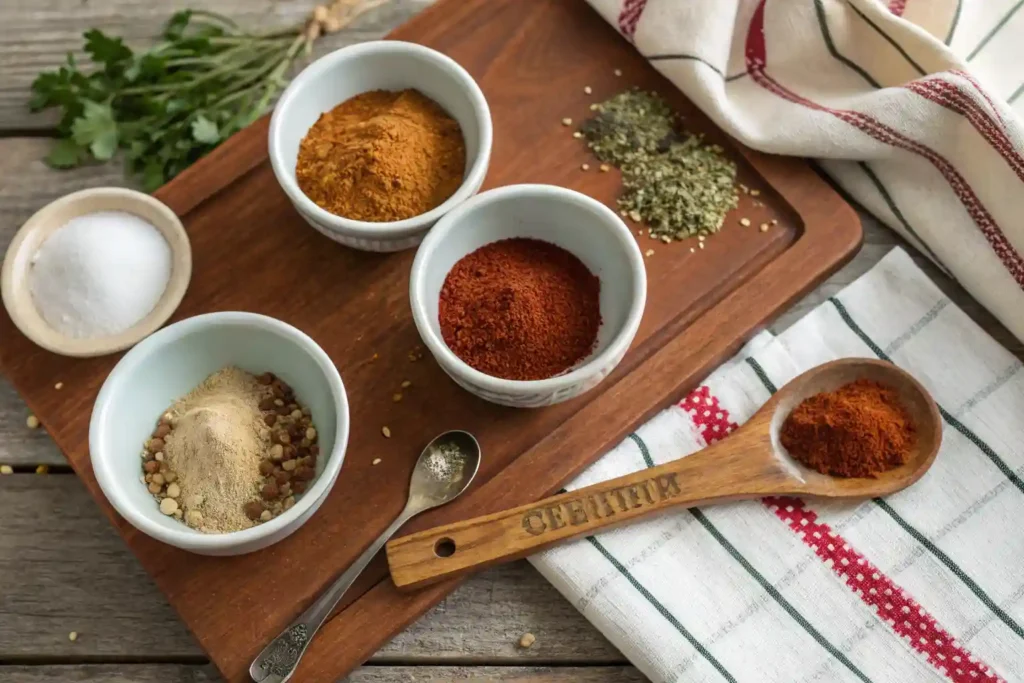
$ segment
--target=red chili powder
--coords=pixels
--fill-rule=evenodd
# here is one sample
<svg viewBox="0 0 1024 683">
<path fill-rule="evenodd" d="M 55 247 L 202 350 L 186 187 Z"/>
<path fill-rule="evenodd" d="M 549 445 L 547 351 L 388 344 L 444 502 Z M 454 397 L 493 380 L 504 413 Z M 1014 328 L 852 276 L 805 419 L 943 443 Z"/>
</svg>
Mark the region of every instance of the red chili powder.
<svg viewBox="0 0 1024 683">
<path fill-rule="evenodd" d="M 488 244 L 462 258 L 447 275 L 440 294 L 439 321 L 444 341 L 457 356 L 474 368 L 491 376 L 514 380 L 534 380 L 552 377 L 568 369 L 590 353 L 594 346 L 601 321 L 599 300 L 600 282 L 575 255 L 557 246 L 537 239 L 513 238 Z"/>
<path fill-rule="evenodd" d="M 878 382 L 861 379 L 845 385 L 834 391 L 816 394 L 804 400 L 793 410 L 783 423 L 779 440 L 792 456 L 807 466 L 824 474 L 846 477 L 874 477 L 883 472 L 904 465 L 917 440 L 916 429 L 896 390 Z"/>
</svg>

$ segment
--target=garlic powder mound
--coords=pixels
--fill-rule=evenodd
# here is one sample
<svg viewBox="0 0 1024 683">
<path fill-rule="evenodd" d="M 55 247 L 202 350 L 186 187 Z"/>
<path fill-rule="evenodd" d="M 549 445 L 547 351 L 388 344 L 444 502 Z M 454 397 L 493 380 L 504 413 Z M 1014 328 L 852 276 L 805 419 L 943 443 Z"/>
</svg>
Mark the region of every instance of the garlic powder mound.
<svg viewBox="0 0 1024 683">
<path fill-rule="evenodd" d="M 164 449 L 169 469 L 176 473 L 186 514 L 191 511 L 200 512 L 202 521 L 201 532 L 223 533 L 247 529 L 255 524 L 243 512 L 244 503 L 258 499 L 261 480 L 259 465 L 269 447 L 270 431 L 264 422 L 258 403 L 271 394 L 269 387 L 260 384 L 254 376 L 236 367 L 227 367 L 210 376 L 191 392 L 176 402 L 169 411 L 174 427 L 166 438 Z"/>
</svg>

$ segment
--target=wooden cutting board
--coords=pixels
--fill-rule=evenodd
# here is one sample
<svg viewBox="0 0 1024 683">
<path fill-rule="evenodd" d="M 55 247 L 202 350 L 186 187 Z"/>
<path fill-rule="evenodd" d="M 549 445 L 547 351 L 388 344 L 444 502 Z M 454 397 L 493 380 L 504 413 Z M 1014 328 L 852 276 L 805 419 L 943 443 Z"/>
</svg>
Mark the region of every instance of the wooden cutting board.
<svg viewBox="0 0 1024 683">
<path fill-rule="evenodd" d="M 616 372 L 594 391 L 569 403 L 541 410 L 505 409 L 479 401 L 453 384 L 428 356 L 412 363 L 407 355 L 420 345 L 407 304 L 407 277 L 414 252 L 382 255 L 347 250 L 313 231 L 296 214 L 277 185 L 266 157 L 267 119 L 238 134 L 156 194 L 184 219 L 195 256 L 192 284 L 174 319 L 217 310 L 248 310 L 274 316 L 299 327 L 320 343 L 338 366 L 350 395 L 352 430 L 345 466 L 329 499 L 299 532 L 265 551 L 234 558 L 200 557 L 160 544 L 128 526 L 104 500 L 91 471 L 87 446 L 89 412 L 99 388 L 118 357 L 81 360 L 52 356 L 24 338 L 5 315 L 0 320 L 0 359 L 6 374 L 47 429 L 128 544 L 227 679 L 245 682 L 251 658 L 381 531 L 402 507 L 412 465 L 423 444 L 445 428 L 470 429 L 481 441 L 485 457 L 477 481 L 460 501 L 413 520 L 406 532 L 519 504 L 550 494 L 654 412 L 682 396 L 763 325 L 853 256 L 861 241 L 860 223 L 851 208 L 801 160 L 767 156 L 744 149 L 719 131 L 583 2 L 552 0 L 442 0 L 390 36 L 438 48 L 464 65 L 480 84 L 494 113 L 495 143 L 486 188 L 520 182 L 553 183 L 580 190 L 612 206 L 620 185 L 617 173 L 597 173 L 595 161 L 561 120 L 587 118 L 589 104 L 633 85 L 662 92 L 686 117 L 688 127 L 727 147 L 740 165 L 740 182 L 761 191 L 757 198 L 745 195 L 721 232 L 691 254 L 696 240 L 669 245 L 637 236 L 647 257 L 649 292 L 644 320 L 632 348 Z M 410 595 L 397 593 L 379 557 L 349 592 L 343 608 L 329 620 L 304 659 L 297 681 L 331 681 L 354 667 L 455 587 L 450 581 Z M 392 394 L 404 379 L 413 383 L 401 403 L 392 403 Z M 763 234 L 755 227 L 774 218 L 779 224 Z M 753 227 L 740 227 L 739 218 L 749 218 Z M 380 436 L 386 424 L 394 438 Z"/>
</svg>

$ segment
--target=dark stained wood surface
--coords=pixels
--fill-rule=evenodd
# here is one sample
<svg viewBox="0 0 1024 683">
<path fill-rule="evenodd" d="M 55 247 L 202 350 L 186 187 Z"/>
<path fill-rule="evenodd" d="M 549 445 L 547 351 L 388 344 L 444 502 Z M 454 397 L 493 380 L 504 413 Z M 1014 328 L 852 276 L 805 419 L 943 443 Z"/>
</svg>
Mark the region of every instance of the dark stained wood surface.
<svg viewBox="0 0 1024 683">
<path fill-rule="evenodd" d="M 193 283 L 175 319 L 211 310 L 242 309 L 274 315 L 303 329 L 323 345 L 341 370 L 350 394 L 353 427 L 347 463 L 331 497 L 299 533 L 268 550 L 239 558 L 199 558 L 152 541 L 116 518 L 99 493 L 89 467 L 86 443 L 89 409 L 115 358 L 76 360 L 57 358 L 36 348 L 15 331 L 6 316 L 0 322 L 0 359 L 9 378 L 46 426 L 145 567 L 226 677 L 241 681 L 251 657 L 386 525 L 400 508 L 412 463 L 422 444 L 442 428 L 466 427 L 478 435 L 487 455 L 478 483 L 462 501 L 414 521 L 411 530 L 532 500 L 553 491 L 642 420 L 696 383 L 756 329 L 814 286 L 855 251 L 861 238 L 857 217 L 803 162 L 735 150 L 744 160 L 740 180 L 763 191 L 759 207 L 747 196 L 721 235 L 708 240 L 708 249 L 689 254 L 690 243 L 666 246 L 642 237 L 641 248 L 656 250 L 648 262 L 651 294 L 638 340 L 618 371 L 595 391 L 566 405 L 540 411 L 516 411 L 487 405 L 457 389 L 429 359 L 409 364 L 405 354 L 418 343 L 405 300 L 410 253 L 384 256 L 348 251 L 303 225 L 278 188 L 265 159 L 265 120 L 239 135 L 157 194 L 185 219 L 195 258 Z M 726 140 L 583 3 L 445 0 L 394 35 L 437 47 L 460 61 L 481 83 L 495 118 L 496 141 L 488 187 L 526 181 L 555 183 L 579 189 L 611 204 L 617 189 L 617 175 L 581 172 L 580 163 L 593 160 L 560 122 L 562 117 L 585 118 L 589 102 L 632 84 L 662 90 L 688 118 L 688 125 L 728 145 Z M 299 675 L 303 681 L 328 681 L 359 663 L 453 588 L 450 582 L 412 596 L 398 596 L 378 561 L 349 592 L 349 605 L 329 622 L 310 650 Z M 781 225 L 765 234 L 737 226 L 740 216 L 757 224 L 774 216 Z M 415 384 L 401 405 L 391 403 L 391 392 L 406 378 Z M 379 427 L 387 424 L 395 438 L 382 440 Z M 67 387 L 59 395 L 52 390 L 57 380 Z"/>
</svg>

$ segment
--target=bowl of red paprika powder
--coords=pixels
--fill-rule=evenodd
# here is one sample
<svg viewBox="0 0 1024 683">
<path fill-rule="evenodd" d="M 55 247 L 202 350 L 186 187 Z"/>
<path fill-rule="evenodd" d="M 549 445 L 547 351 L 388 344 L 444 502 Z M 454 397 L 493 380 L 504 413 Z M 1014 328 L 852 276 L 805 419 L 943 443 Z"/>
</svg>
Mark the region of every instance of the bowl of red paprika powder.
<svg viewBox="0 0 1024 683">
<path fill-rule="evenodd" d="M 625 355 L 639 327 L 646 300 L 646 270 L 636 240 L 616 213 L 596 200 L 575 191 L 548 185 L 515 185 L 490 190 L 473 197 L 440 219 L 421 244 L 413 264 L 410 280 L 411 310 L 421 339 L 444 371 L 460 386 L 487 401 L 513 407 L 542 407 L 569 400 L 593 388 L 612 372 Z"/>
<path fill-rule="evenodd" d="M 479 86 L 464 68 L 441 52 L 413 43 L 388 40 L 367 42 L 338 49 L 316 60 L 293 79 L 274 108 L 268 136 L 268 151 L 275 177 L 300 216 L 314 229 L 336 242 L 364 251 L 391 252 L 415 247 L 439 218 L 478 191 L 487 173 L 492 145 L 493 129 L 489 107 Z M 433 188 L 421 198 L 416 188 Z"/>
</svg>

